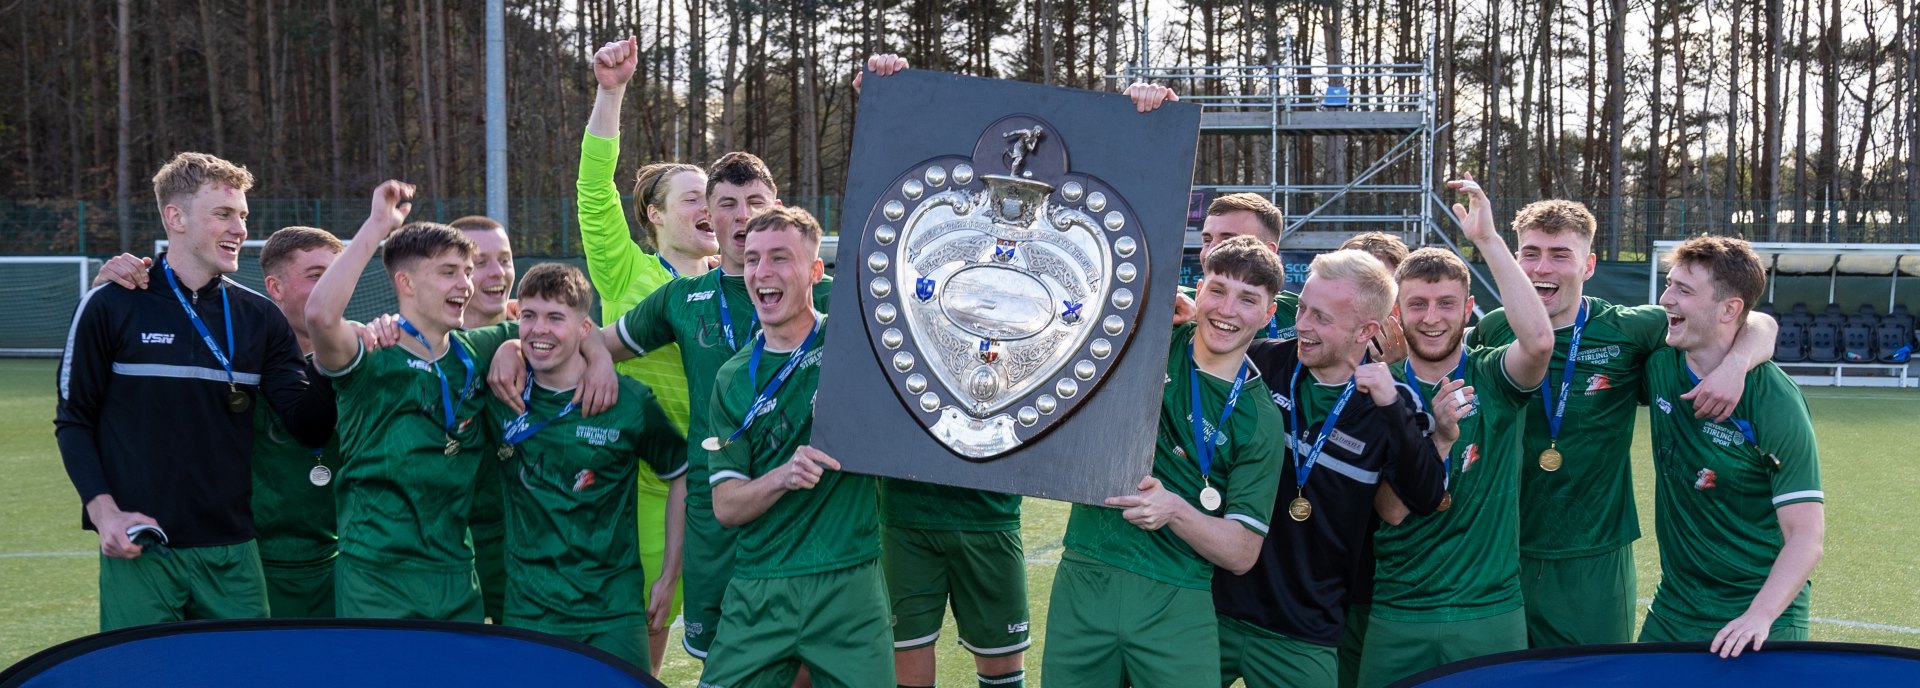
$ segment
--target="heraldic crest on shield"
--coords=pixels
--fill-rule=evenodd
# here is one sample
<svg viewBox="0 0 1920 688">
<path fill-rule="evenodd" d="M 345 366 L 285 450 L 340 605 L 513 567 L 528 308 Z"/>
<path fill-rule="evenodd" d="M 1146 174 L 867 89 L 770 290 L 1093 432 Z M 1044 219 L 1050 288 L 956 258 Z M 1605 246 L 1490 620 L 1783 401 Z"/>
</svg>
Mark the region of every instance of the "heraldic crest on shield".
<svg viewBox="0 0 1920 688">
<path fill-rule="evenodd" d="M 938 156 L 905 170 L 887 188 L 867 218 L 854 265 L 860 285 L 861 311 L 872 348 L 900 401 L 935 439 L 960 457 L 988 462 L 1042 436 L 1092 396 L 1126 350 L 1138 326 L 1140 307 L 1149 294 L 1147 244 L 1138 219 L 1124 199 L 1099 178 L 1069 171 L 1066 133 L 1033 115 L 1011 115 L 983 130 L 972 154 Z"/>
</svg>

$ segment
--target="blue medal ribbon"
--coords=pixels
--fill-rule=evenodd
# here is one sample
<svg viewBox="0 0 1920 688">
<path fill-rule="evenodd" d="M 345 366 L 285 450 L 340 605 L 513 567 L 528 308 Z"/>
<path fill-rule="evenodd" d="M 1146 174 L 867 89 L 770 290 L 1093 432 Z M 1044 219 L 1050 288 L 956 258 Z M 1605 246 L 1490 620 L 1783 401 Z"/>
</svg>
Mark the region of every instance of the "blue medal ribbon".
<svg viewBox="0 0 1920 688">
<path fill-rule="evenodd" d="M 766 409 L 778 391 L 795 371 L 821 329 L 822 320 L 816 318 L 816 323 L 800 346 L 793 351 L 788 361 L 782 366 L 750 405 L 740 426 L 728 436 L 723 446 L 737 440 Z M 754 346 L 749 359 L 749 380 L 757 380 L 757 369 L 765 349 L 765 336 L 764 333 L 755 337 Z"/>
<path fill-rule="evenodd" d="M 1577 362 L 1577 357 L 1588 316 L 1587 303 L 1583 300 L 1571 333 L 1568 352 L 1558 390 L 1557 401 L 1551 381 L 1551 371 L 1548 371 L 1549 383 L 1542 388 L 1550 434 L 1550 449 L 1557 447 L 1557 440 Z"/>
<path fill-rule="evenodd" d="M 1297 493 L 1303 495 L 1305 485 L 1324 448 L 1326 442 L 1337 425 L 1337 421 L 1356 388 L 1355 379 L 1351 374 L 1349 379 L 1322 426 L 1303 463 L 1301 458 L 1298 439 L 1293 444 L 1293 454 L 1296 477 Z M 1297 359 L 1289 384 L 1289 390 L 1293 397 L 1289 413 L 1289 431 L 1306 432 L 1298 420 L 1299 409 L 1304 403 L 1303 395 L 1299 392 L 1298 378 L 1303 366 Z M 1304 440 L 1304 434 L 1299 437 Z"/>
<path fill-rule="evenodd" d="M 209 329 L 182 292 L 174 273 L 167 259 L 162 257 L 163 272 L 172 292 L 206 345 L 225 371 L 229 383 L 230 391 L 236 389 L 231 361 L 223 349 L 214 339 Z M 227 291 L 222 280 L 220 287 L 224 324 L 228 347 L 232 347 L 234 341 L 231 312 Z M 221 276 L 215 275 L 214 280 L 221 280 Z"/>
<path fill-rule="evenodd" d="M 1732 423 L 1741 433 L 1746 441 L 1750 445 L 1764 458 L 1768 459 L 1772 468 L 1780 468 L 1780 461 L 1774 454 L 1763 449 L 1758 443 L 1756 434 L 1751 422 L 1737 417 L 1729 417 L 1728 422 Z M 1683 369 L 1692 385 L 1697 386 L 1701 383 L 1700 379 L 1683 360 Z"/>
<path fill-rule="evenodd" d="M 734 331 L 727 299 L 725 292 L 725 280 L 727 276 L 723 268 L 717 268 L 713 271 L 718 275 L 716 282 L 716 294 L 723 334 L 730 350 L 735 351 L 739 350 Z M 754 319 L 757 324 L 757 311 L 754 311 Z"/>
<path fill-rule="evenodd" d="M 1231 390 L 1224 404 L 1220 421 L 1215 426 L 1213 432 L 1207 432 L 1204 427 L 1203 409 L 1198 376 L 1198 364 L 1194 357 L 1193 346 L 1190 342 L 1186 353 L 1195 367 L 1189 370 L 1191 403 L 1190 412 L 1196 449 L 1196 458 L 1204 484 L 1209 484 L 1210 465 L 1213 457 L 1216 435 L 1224 435 L 1226 426 L 1232 415 L 1247 379 L 1249 367 L 1244 357 L 1232 385 Z"/>
<path fill-rule="evenodd" d="M 448 381 L 436 358 L 430 365 L 438 378 L 441 390 L 441 400 L 444 417 L 443 423 L 446 433 L 450 438 L 457 428 L 456 404 Z M 472 392 L 475 374 L 473 360 L 457 340 L 449 334 L 447 338 L 448 346 L 466 368 L 466 380 L 459 398 L 464 399 Z M 399 317 L 398 324 L 403 331 L 418 340 L 430 355 L 433 347 L 420 331 L 404 317 Z"/>
<path fill-rule="evenodd" d="M 681 277 L 680 273 L 662 256 L 656 253 L 656 258 L 662 266 L 665 269 L 675 278 Z"/>
<path fill-rule="evenodd" d="M 531 420 L 531 401 L 532 391 L 535 385 L 535 376 L 533 368 L 530 363 L 527 367 L 527 379 L 522 394 L 523 410 L 518 416 L 506 423 L 503 427 L 502 441 L 511 446 L 516 446 L 552 423 L 568 415 L 576 409 L 577 404 L 572 400 L 552 417 L 536 423 Z"/>
</svg>

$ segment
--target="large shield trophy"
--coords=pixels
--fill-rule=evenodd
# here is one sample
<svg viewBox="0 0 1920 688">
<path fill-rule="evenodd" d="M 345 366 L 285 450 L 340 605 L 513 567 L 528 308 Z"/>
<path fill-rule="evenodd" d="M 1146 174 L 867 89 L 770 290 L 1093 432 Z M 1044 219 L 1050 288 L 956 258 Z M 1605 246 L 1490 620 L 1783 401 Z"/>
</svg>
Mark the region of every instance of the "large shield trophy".
<svg viewBox="0 0 1920 688">
<path fill-rule="evenodd" d="M 855 472 L 1088 503 L 1132 492 L 1151 467 L 1198 123 L 1198 108 L 1176 103 L 1142 114 L 1123 96 L 908 70 L 891 78 L 867 78 L 856 125 L 813 442 Z"/>
</svg>

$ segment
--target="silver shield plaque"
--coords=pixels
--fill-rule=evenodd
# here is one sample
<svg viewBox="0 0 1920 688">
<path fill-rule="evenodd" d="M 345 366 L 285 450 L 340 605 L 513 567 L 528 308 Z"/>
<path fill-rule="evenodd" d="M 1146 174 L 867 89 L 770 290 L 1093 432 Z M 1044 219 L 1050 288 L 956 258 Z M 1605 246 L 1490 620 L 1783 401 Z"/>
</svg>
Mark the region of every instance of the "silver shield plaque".
<svg viewBox="0 0 1920 688">
<path fill-rule="evenodd" d="M 986 128 L 971 155 L 939 156 L 902 171 L 872 208 L 862 235 L 856 266 L 862 314 L 872 348 L 901 402 L 936 440 L 958 455 L 974 461 L 989 461 L 1041 436 L 1094 395 L 1135 334 L 1141 307 L 1149 295 L 1147 243 L 1138 219 L 1124 198 L 1097 177 L 1071 172 L 1066 154 L 1069 135 L 1035 116 L 1013 114 Z"/>
</svg>

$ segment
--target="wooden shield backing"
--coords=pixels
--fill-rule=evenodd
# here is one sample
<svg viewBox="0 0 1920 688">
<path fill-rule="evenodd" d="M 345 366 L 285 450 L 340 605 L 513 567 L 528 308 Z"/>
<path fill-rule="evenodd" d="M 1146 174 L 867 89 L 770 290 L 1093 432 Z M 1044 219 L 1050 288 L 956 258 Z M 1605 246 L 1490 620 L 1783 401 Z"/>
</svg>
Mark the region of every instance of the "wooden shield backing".
<svg viewBox="0 0 1920 688">
<path fill-rule="evenodd" d="M 1135 493 L 1138 481 L 1150 472 L 1165 374 L 1175 284 L 1178 278 L 1199 121 L 1199 107 L 1175 102 L 1143 115 L 1122 95 L 911 70 L 889 77 L 865 77 L 840 225 L 842 255 L 835 281 L 812 442 L 853 472 L 1092 504 L 1111 496 Z M 1139 271 L 1126 345 L 1098 367 L 1102 375 L 1049 419 L 1045 430 L 1011 450 L 966 458 L 935 439 L 912 396 L 900 388 L 902 375 L 877 339 L 885 329 L 872 311 L 874 277 L 891 276 L 888 264 L 847 249 L 877 245 L 870 233 L 887 202 L 901 200 L 900 179 L 938 159 L 973 158 L 976 175 L 1006 175 L 1006 160 L 978 154 L 989 129 L 1018 114 L 1049 125 L 1052 142 L 1066 147 L 1067 173 L 1095 178 L 1131 210 L 1145 244 L 1135 256 Z M 890 285 L 895 304 L 911 298 L 916 285 Z"/>
</svg>

